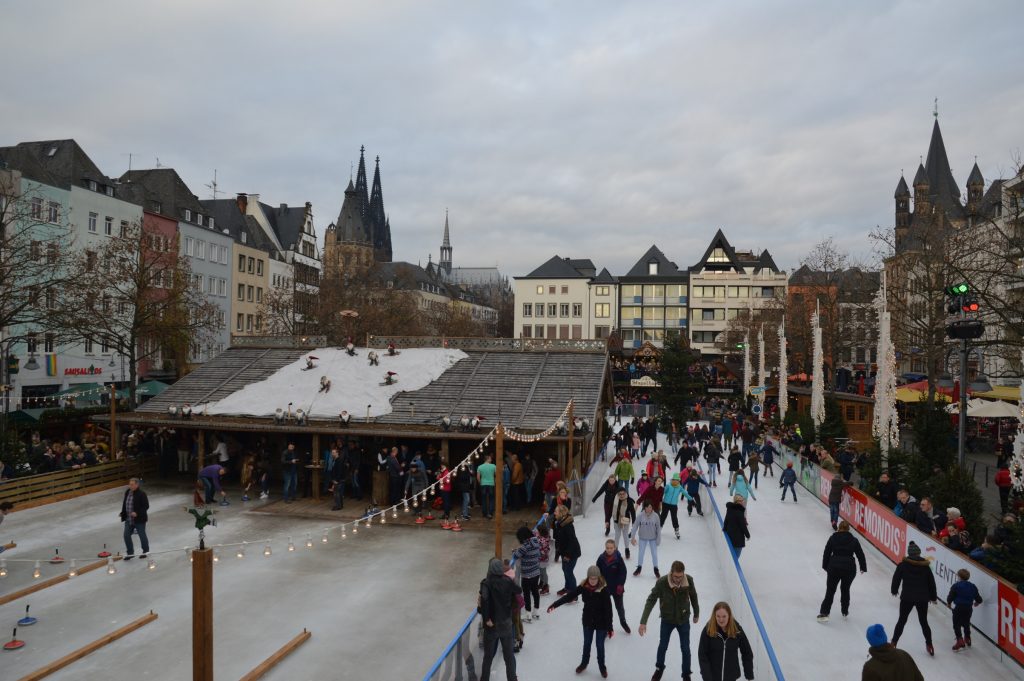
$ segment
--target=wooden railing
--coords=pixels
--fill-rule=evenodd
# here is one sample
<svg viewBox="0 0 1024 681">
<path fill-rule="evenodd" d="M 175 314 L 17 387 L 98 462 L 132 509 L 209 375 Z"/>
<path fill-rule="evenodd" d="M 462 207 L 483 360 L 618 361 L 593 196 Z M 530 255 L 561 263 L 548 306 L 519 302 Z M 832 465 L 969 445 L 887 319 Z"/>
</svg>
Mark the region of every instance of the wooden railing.
<svg viewBox="0 0 1024 681">
<path fill-rule="evenodd" d="M 369 336 L 367 340 L 370 348 L 385 349 L 389 342 L 393 342 L 399 350 L 403 348 L 449 348 L 466 350 L 506 352 L 607 352 L 607 340 L 581 339 L 518 339 L 475 337 L 412 336 Z"/>
<path fill-rule="evenodd" d="M 92 465 L 77 469 L 64 470 L 12 479 L 0 483 L 0 501 L 8 501 L 16 504 L 18 508 L 32 507 L 75 497 L 84 494 L 125 485 L 129 477 L 141 477 L 156 467 L 156 457 L 151 457 Z"/>
</svg>

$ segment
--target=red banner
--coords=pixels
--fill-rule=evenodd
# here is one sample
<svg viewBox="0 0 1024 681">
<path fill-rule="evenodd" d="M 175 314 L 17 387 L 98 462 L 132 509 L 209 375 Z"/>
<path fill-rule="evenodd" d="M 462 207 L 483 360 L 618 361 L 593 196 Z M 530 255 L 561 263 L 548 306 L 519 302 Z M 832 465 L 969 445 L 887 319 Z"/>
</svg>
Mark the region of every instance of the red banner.
<svg viewBox="0 0 1024 681">
<path fill-rule="evenodd" d="M 1001 649 L 1005 651 L 1019 663 L 1024 664 L 1024 596 L 1000 579 L 999 584 L 998 626 L 998 643 Z"/>
<path fill-rule="evenodd" d="M 848 521 L 852 527 L 895 563 L 899 563 L 905 555 L 907 538 L 907 523 L 893 514 L 891 510 L 851 486 L 844 488 L 843 500 L 840 506 L 840 517 Z M 835 474 L 822 470 L 820 474 L 819 496 L 827 505 L 832 480 Z"/>
</svg>

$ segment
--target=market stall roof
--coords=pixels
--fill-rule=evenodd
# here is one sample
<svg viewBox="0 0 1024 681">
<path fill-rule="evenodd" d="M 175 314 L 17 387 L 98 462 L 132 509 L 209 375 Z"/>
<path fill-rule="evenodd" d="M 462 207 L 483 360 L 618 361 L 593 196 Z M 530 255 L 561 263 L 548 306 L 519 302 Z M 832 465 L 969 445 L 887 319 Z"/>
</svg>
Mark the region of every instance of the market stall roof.
<svg viewBox="0 0 1024 681">
<path fill-rule="evenodd" d="M 1018 418 L 1018 408 L 1010 403 L 999 400 L 994 401 L 986 401 L 974 409 L 968 408 L 968 417 L 989 418 Z"/>
<path fill-rule="evenodd" d="M 905 403 L 914 403 L 923 401 L 927 399 L 927 390 L 923 391 L 906 386 L 897 387 L 896 394 L 896 400 Z M 951 402 L 951 397 L 944 393 L 937 391 L 935 394 L 936 401 L 945 402 Z"/>
<path fill-rule="evenodd" d="M 1020 396 L 1020 388 L 1013 386 L 995 386 L 992 391 L 974 393 L 975 396 L 993 399 L 1004 400 L 1010 402 L 1019 402 Z"/>
</svg>

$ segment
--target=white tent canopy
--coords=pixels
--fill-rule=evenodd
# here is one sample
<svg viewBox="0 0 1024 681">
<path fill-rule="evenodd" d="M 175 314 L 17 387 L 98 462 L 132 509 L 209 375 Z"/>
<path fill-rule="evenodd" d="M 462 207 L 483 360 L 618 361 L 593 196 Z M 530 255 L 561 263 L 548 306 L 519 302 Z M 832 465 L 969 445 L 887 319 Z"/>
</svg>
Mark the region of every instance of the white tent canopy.
<svg viewBox="0 0 1024 681">
<path fill-rule="evenodd" d="M 1018 414 L 1017 407 L 1010 403 L 999 400 L 990 401 L 979 398 L 973 398 L 968 401 L 967 417 L 972 418 L 1017 418 Z M 954 402 L 946 406 L 947 411 L 952 414 L 959 413 L 959 402 Z"/>
</svg>

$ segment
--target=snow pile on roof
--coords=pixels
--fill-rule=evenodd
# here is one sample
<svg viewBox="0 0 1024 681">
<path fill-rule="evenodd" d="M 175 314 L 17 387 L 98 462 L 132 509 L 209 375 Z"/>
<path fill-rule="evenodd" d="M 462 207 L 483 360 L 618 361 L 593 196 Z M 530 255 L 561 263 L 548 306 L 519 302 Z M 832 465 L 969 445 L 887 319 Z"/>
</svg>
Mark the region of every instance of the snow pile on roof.
<svg viewBox="0 0 1024 681">
<path fill-rule="evenodd" d="M 392 410 L 390 399 L 399 392 L 417 390 L 426 386 L 467 355 L 462 350 L 427 348 L 402 349 L 396 356 L 388 356 L 385 350 L 377 350 L 379 366 L 369 366 L 367 348 L 356 348 L 357 356 L 349 356 L 342 348 L 320 348 L 312 351 L 299 360 L 280 369 L 265 380 L 251 384 L 222 400 L 192 407 L 198 412 L 227 415 L 272 416 L 277 408 L 285 409 L 292 402 L 292 410 L 303 409 L 312 418 L 336 418 L 342 410 L 348 411 L 355 419 L 366 417 L 368 405 L 371 417 L 389 414 Z M 320 393 L 321 377 L 325 377 L 332 382 L 329 391 Z M 305 370 L 307 356 L 316 356 L 315 369 Z M 388 372 L 395 372 L 393 385 L 382 385 Z"/>
</svg>

